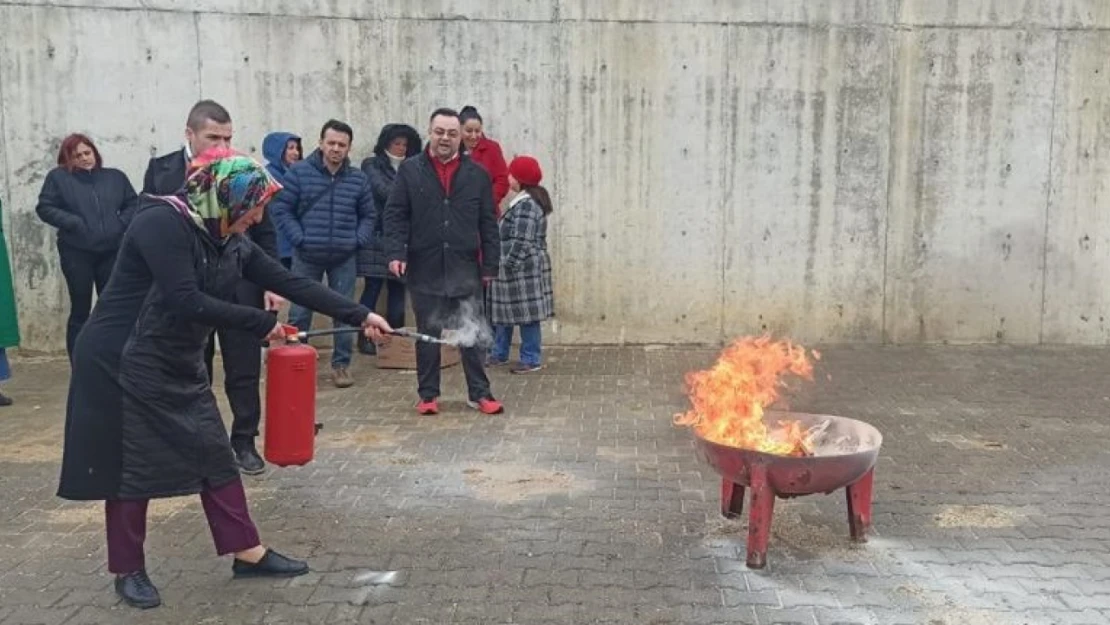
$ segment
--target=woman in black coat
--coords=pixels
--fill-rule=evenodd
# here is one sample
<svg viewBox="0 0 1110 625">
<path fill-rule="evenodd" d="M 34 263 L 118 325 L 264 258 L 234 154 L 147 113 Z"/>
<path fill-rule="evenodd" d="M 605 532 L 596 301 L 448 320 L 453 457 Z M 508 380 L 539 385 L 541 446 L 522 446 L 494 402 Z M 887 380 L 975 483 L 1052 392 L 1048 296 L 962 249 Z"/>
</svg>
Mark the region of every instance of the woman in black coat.
<svg viewBox="0 0 1110 625">
<path fill-rule="evenodd" d="M 76 341 L 67 407 L 63 461 L 58 496 L 72 500 L 106 500 L 109 571 L 116 574 L 115 589 L 128 604 L 145 608 L 160 605 L 160 598 L 145 571 L 143 547 L 148 499 L 200 494 L 218 554 L 235 553 L 234 576 L 290 576 L 306 573 L 308 566 L 263 547 L 248 511 L 244 491 L 205 367 L 203 349 L 214 326 L 253 332 L 261 340 L 280 338 L 281 326 L 270 311 L 231 303 L 240 280 L 244 278 L 300 304 L 363 329 L 375 339 L 390 328 L 384 319 L 316 282 L 292 274 L 241 233 L 262 218 L 264 206 L 280 187 L 257 161 L 217 147 L 193 160 L 183 196 L 145 196 L 122 242 L 114 275 Z"/>
<path fill-rule="evenodd" d="M 67 324 L 66 349 L 72 360 L 73 343 L 91 311 L 94 286 L 98 295 L 102 294 L 109 278 L 123 234 L 137 206 L 137 195 L 127 176 L 121 170 L 103 167 L 102 158 L 94 143 L 84 134 L 71 134 L 63 140 L 57 158 L 58 166 L 46 176 L 35 211 L 41 219 L 58 230 L 57 245 L 60 261 L 70 300 L 70 312 Z"/>
<path fill-rule="evenodd" d="M 382 216 L 398 169 L 403 161 L 420 153 L 422 149 L 420 136 L 414 128 L 405 124 L 387 124 L 381 130 L 372 154 L 362 162 L 361 169 L 368 176 L 377 209 L 371 244 L 359 250 L 357 258 L 357 273 L 364 278 L 364 287 L 360 302 L 372 310 L 376 308 L 377 301 L 384 285 L 388 285 L 386 319 L 392 327 L 402 327 L 405 323 L 405 287 L 402 279 L 389 273 L 385 254 Z M 367 354 L 376 354 L 374 343 L 364 338 L 359 343 L 360 351 Z"/>
</svg>

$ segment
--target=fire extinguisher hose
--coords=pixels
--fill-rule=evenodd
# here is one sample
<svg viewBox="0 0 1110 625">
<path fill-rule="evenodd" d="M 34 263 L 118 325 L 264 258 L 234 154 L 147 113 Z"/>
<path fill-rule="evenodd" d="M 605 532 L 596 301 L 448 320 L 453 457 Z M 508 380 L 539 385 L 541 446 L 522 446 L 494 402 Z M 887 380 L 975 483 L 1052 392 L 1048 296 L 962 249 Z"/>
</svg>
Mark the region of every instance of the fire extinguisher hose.
<svg viewBox="0 0 1110 625">
<path fill-rule="evenodd" d="M 362 332 L 362 327 L 345 326 L 304 331 L 298 331 L 294 326 L 286 325 L 286 336 L 289 341 L 303 342 L 312 337 Z M 422 342 L 438 344 L 450 344 L 450 342 L 433 336 L 402 329 L 396 329 L 388 334 Z"/>
</svg>

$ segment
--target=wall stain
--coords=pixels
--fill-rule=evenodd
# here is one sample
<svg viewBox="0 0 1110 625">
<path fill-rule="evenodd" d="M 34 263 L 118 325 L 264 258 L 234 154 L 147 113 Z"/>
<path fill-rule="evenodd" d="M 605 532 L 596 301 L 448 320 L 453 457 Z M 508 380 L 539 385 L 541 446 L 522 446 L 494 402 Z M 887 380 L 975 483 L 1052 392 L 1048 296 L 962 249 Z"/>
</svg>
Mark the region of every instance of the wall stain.
<svg viewBox="0 0 1110 625">
<path fill-rule="evenodd" d="M 53 286 L 57 281 L 50 278 L 55 272 L 60 270 L 52 254 L 48 257 L 46 250 L 52 249 L 53 245 L 47 241 L 47 234 L 52 231 L 39 218 L 35 212 L 16 212 L 11 214 L 11 242 L 13 261 L 18 267 L 18 271 L 14 272 L 21 287 L 31 291 L 37 291 L 46 286 Z"/>
</svg>

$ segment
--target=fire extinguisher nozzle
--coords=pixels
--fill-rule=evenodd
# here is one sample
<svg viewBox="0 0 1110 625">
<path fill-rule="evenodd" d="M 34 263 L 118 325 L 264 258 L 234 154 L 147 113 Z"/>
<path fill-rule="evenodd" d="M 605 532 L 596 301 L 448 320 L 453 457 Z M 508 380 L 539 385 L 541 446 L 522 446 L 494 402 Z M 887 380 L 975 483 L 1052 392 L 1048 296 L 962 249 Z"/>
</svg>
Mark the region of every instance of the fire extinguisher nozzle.
<svg viewBox="0 0 1110 625">
<path fill-rule="evenodd" d="M 405 329 L 394 329 L 390 334 L 411 339 L 420 342 L 436 344 L 448 344 L 448 341 L 425 334 L 420 333 Z"/>
</svg>

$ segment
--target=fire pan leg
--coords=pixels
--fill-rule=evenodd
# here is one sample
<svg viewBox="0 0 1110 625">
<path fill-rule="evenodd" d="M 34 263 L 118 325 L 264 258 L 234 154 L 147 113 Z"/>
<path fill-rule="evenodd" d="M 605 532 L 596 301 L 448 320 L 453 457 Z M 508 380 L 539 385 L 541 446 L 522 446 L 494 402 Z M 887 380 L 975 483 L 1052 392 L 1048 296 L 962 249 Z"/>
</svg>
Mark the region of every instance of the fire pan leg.
<svg viewBox="0 0 1110 625">
<path fill-rule="evenodd" d="M 749 518 L 749 531 L 747 547 L 747 567 L 754 569 L 761 569 L 765 567 L 775 496 L 767 483 L 766 466 L 754 464 L 751 468 L 751 496 Z"/>
<path fill-rule="evenodd" d="M 874 467 L 859 480 L 846 488 L 846 495 L 851 538 L 858 542 L 866 542 L 868 531 L 871 525 L 872 515 L 872 500 Z"/>
<path fill-rule="evenodd" d="M 745 490 L 744 486 L 733 482 L 727 479 L 723 479 L 721 486 L 721 514 L 727 518 L 735 518 L 740 516 L 743 511 L 743 502 Z"/>
</svg>

